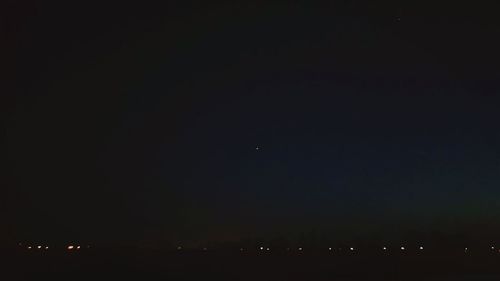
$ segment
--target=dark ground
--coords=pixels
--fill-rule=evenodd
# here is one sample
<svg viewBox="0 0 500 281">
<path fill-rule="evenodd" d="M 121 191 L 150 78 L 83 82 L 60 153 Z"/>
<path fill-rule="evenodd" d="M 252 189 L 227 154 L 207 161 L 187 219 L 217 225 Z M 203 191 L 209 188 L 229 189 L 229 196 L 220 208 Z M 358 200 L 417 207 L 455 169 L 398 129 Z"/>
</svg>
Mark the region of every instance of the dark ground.
<svg viewBox="0 0 500 281">
<path fill-rule="evenodd" d="M 500 280 L 500 254 L 485 254 L 479 255 L 467 254 L 447 256 L 432 254 L 404 254 L 400 253 L 384 254 L 349 254 L 313 253 L 301 252 L 262 253 L 254 252 L 239 253 L 208 251 L 204 252 L 174 251 L 151 251 L 88 249 L 72 252 L 61 249 L 54 249 L 49 251 L 37 250 L 15 250 L 3 251 L 7 278 L 1 280 L 309 280 Z"/>
</svg>

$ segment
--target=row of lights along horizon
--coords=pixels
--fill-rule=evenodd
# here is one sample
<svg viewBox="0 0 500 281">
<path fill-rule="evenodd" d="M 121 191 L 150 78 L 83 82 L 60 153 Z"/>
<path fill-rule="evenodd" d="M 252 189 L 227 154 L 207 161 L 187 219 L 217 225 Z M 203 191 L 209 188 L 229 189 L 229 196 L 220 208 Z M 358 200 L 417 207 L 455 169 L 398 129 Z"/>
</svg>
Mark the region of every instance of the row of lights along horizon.
<svg viewBox="0 0 500 281">
<path fill-rule="evenodd" d="M 48 250 L 50 246 L 45 246 L 39 245 L 35 247 L 33 246 L 27 246 L 25 247 L 29 250 L 34 249 L 42 250 Z M 80 250 L 82 247 L 79 245 L 69 245 L 65 248 L 68 250 Z M 271 251 L 270 247 L 264 247 L 262 246 L 257 248 L 258 250 L 263 251 Z M 403 246 L 399 248 L 402 252 L 403 251 L 407 250 L 407 248 Z M 353 252 L 356 250 L 354 247 L 349 247 L 349 251 Z M 302 251 L 305 249 L 302 247 L 298 247 L 297 249 L 298 251 Z M 385 246 L 381 248 L 384 251 L 390 250 Z M 335 251 L 335 249 L 329 246 L 328 251 Z M 178 246 L 176 250 L 183 250 L 182 246 Z M 421 246 L 417 249 L 423 251 L 425 247 Z M 466 247 L 465 246 L 464 250 L 466 253 L 469 249 L 470 248 Z M 202 248 L 203 251 L 207 251 L 209 249 L 205 247 Z M 491 246 L 490 248 L 491 250 L 495 250 L 495 246 Z M 245 251 L 245 248 L 240 248 L 240 251 Z M 291 250 L 291 248 L 286 248 L 287 252 Z M 340 252 L 343 248 L 337 248 Z M 90 248 L 89 244 L 86 248 Z M 19 244 L 20 247 L 23 244 Z M 500 252 L 500 248 L 498 251 Z"/>
<path fill-rule="evenodd" d="M 45 246 L 39 245 L 37 246 L 26 246 L 26 249 L 30 250 L 32 249 L 45 250 L 49 250 L 49 246 Z M 69 245 L 65 248 L 68 250 L 78 250 L 82 249 L 82 246 L 78 245 Z M 87 248 L 90 248 L 90 246 L 87 246 Z M 21 244 L 20 246 L 22 246 Z"/>
</svg>

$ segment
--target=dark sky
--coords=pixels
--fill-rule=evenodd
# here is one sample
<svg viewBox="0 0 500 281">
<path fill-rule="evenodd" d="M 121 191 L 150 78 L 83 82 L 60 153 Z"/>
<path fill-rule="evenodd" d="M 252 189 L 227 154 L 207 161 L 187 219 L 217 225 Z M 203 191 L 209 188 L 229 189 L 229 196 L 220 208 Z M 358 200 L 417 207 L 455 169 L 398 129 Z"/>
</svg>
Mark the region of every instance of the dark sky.
<svg viewBox="0 0 500 281">
<path fill-rule="evenodd" d="M 333 1 L 330 5 L 315 6 L 254 4 L 248 5 L 166 4 L 162 6 L 135 5 L 11 3 L 3 22 L 6 89 L 2 94 L 3 154 L 1 228 L 5 236 L 21 239 L 120 241 L 166 237 L 171 240 L 226 240 L 281 234 L 293 236 L 312 229 L 329 235 L 378 234 L 411 231 L 493 235 L 500 233 L 499 80 L 500 25 L 492 7 L 386 1 L 368 4 L 356 1 Z"/>
</svg>

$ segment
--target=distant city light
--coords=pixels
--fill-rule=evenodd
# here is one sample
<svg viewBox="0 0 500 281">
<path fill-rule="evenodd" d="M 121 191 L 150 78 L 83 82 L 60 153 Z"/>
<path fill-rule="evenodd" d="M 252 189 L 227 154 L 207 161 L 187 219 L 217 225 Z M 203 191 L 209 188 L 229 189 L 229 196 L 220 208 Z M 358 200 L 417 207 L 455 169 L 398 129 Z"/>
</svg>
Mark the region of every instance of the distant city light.
<svg viewBox="0 0 500 281">
<path fill-rule="evenodd" d="M 418 248 L 421 250 L 425 249 L 421 246 Z"/>
<path fill-rule="evenodd" d="M 467 246 L 464 250 L 466 253 L 468 250 Z"/>
<path fill-rule="evenodd" d="M 79 249 L 82 247 L 80 246 L 75 247 L 78 249 Z"/>
<path fill-rule="evenodd" d="M 387 250 L 387 248 L 385 247 L 383 247 L 383 250 Z"/>
<path fill-rule="evenodd" d="M 298 250 L 301 251 L 303 250 L 302 247 L 299 247 Z"/>
<path fill-rule="evenodd" d="M 208 249 L 205 247 L 202 249 L 205 251 Z"/>
<path fill-rule="evenodd" d="M 405 247 L 401 247 L 401 250 L 405 250 Z"/>
<path fill-rule="evenodd" d="M 266 248 L 267 251 L 271 250 L 269 249 L 271 248 Z"/>
<path fill-rule="evenodd" d="M 29 246 L 26 248 L 30 249 L 33 247 Z"/>
<path fill-rule="evenodd" d="M 36 247 L 39 249 L 41 249 L 43 247 L 39 245 L 39 246 Z"/>
<path fill-rule="evenodd" d="M 354 251 L 354 248 L 352 247 L 349 249 L 352 251 Z"/>
<path fill-rule="evenodd" d="M 493 246 L 490 248 L 493 250 L 496 248 Z"/>
<path fill-rule="evenodd" d="M 264 247 L 260 247 L 260 250 L 264 250 Z"/>
<path fill-rule="evenodd" d="M 244 248 L 240 248 L 240 251 L 244 251 Z"/>
<path fill-rule="evenodd" d="M 50 248 L 47 246 L 44 248 L 47 250 Z"/>
<path fill-rule="evenodd" d="M 331 246 L 329 249 L 328 247 L 329 251 L 333 251 L 332 250 Z"/>
<path fill-rule="evenodd" d="M 66 248 L 69 250 L 73 250 L 74 248 L 74 246 L 72 245 L 70 245 Z"/>
<path fill-rule="evenodd" d="M 178 245 L 177 250 L 182 250 L 182 248 L 183 247 L 179 246 Z"/>
</svg>

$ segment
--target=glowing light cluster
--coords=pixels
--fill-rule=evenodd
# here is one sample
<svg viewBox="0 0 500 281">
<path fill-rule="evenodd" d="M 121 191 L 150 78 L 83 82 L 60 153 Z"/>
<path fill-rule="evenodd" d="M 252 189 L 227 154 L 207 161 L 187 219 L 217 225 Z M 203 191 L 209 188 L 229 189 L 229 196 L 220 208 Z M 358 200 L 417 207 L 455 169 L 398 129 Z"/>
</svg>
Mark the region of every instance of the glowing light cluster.
<svg viewBox="0 0 500 281">
<path fill-rule="evenodd" d="M 36 247 L 30 246 L 26 246 L 27 249 L 30 250 L 34 248 L 39 249 L 37 250 L 41 250 L 43 249 L 48 250 L 49 248 L 49 246 L 37 245 Z M 19 246 L 22 246 L 21 242 L 20 244 L 19 242 Z"/>
</svg>

